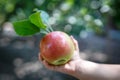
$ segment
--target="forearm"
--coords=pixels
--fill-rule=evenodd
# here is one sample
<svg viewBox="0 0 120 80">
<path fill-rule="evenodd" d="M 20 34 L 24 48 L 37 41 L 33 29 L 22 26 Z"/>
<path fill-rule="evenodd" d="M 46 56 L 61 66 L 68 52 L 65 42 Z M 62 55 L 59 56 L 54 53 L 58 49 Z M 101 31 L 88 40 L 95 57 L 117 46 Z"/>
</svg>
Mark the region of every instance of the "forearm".
<svg viewBox="0 0 120 80">
<path fill-rule="evenodd" d="M 98 66 L 99 70 L 98 71 L 101 76 L 103 76 L 103 78 L 105 78 L 107 80 L 120 80 L 120 65 L 116 65 L 108 64 L 99 64 L 99 68 Z"/>
<path fill-rule="evenodd" d="M 81 61 L 80 66 L 79 65 L 76 69 L 76 72 L 73 76 L 77 77 L 78 79 L 85 80 L 120 80 L 120 65 L 116 65 L 104 64 L 98 64 L 93 62 L 87 61 Z"/>
</svg>

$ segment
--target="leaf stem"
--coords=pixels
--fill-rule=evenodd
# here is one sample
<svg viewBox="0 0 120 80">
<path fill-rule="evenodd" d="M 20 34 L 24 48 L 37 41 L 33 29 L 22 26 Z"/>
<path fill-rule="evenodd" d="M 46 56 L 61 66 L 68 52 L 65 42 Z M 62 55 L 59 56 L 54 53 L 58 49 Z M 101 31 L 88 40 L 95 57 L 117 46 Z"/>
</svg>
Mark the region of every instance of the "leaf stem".
<svg viewBox="0 0 120 80">
<path fill-rule="evenodd" d="M 47 22 L 47 26 L 51 33 L 52 32 L 54 31 L 51 26 L 51 24 L 50 26 Z"/>
<path fill-rule="evenodd" d="M 45 30 L 41 29 L 40 33 L 46 34 L 45 35 L 49 33 L 47 30 Z"/>
<path fill-rule="evenodd" d="M 48 28 L 44 29 L 49 33 L 51 32 Z"/>
</svg>

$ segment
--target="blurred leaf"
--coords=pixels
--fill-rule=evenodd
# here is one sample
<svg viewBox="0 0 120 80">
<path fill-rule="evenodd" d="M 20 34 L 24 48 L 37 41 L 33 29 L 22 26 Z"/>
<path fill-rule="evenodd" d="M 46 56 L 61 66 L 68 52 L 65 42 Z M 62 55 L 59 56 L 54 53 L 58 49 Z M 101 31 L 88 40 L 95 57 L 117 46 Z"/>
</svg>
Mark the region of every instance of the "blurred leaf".
<svg viewBox="0 0 120 80">
<path fill-rule="evenodd" d="M 27 36 L 32 35 L 40 31 L 40 29 L 33 24 L 28 20 L 21 20 L 23 21 L 18 21 L 13 23 L 14 29 L 17 34 L 21 36 Z"/>
<path fill-rule="evenodd" d="M 88 11 L 87 8 L 83 7 L 82 7 L 80 11 L 80 14 L 84 16 L 85 15 L 86 15 Z"/>
<path fill-rule="evenodd" d="M 46 26 L 48 24 L 49 18 L 49 14 L 48 16 L 47 12 L 40 10 L 40 16 L 42 21 Z"/>
<path fill-rule="evenodd" d="M 10 13 L 11 12 L 14 10 L 14 4 L 10 3 L 7 3 L 5 6 L 5 8 L 6 12 Z"/>
<path fill-rule="evenodd" d="M 46 12 L 42 11 L 36 11 L 38 12 L 34 13 L 33 14 L 29 16 L 29 18 L 31 22 L 32 23 L 38 27 L 41 28 L 45 29 L 47 26 L 48 21 L 49 17 L 49 16 Z"/>
</svg>

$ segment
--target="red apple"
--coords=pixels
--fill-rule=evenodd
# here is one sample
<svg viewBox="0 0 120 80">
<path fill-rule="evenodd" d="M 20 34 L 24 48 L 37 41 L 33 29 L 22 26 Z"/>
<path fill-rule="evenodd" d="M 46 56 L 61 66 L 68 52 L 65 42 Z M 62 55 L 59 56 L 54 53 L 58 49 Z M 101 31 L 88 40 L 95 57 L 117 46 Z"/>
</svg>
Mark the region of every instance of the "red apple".
<svg viewBox="0 0 120 80">
<path fill-rule="evenodd" d="M 74 52 L 74 45 L 71 38 L 65 33 L 60 31 L 56 31 L 49 33 L 43 37 L 41 41 L 40 42 L 40 50 L 42 58 L 44 59 L 49 63 L 55 65 L 61 65 L 67 63 L 71 58 Z"/>
</svg>

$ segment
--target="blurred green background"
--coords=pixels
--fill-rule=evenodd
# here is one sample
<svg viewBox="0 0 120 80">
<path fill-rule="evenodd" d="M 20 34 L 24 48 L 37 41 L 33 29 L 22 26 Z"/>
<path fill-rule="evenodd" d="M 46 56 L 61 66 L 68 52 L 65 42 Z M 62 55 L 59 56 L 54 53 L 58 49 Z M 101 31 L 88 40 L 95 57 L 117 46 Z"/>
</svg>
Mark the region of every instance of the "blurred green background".
<svg viewBox="0 0 120 80">
<path fill-rule="evenodd" d="M 80 1 L 74 0 L 63 0 L 65 1 L 57 0 L 25 0 L 27 1 L 21 0 L 0 0 L 0 21 L 1 27 L 7 21 L 17 21 L 23 19 L 28 18 L 28 16 L 32 13 L 35 8 L 47 11 L 50 15 L 51 16 L 50 19 L 51 20 L 50 24 L 51 24 L 55 27 L 56 27 L 55 29 L 64 31 L 77 34 L 80 34 L 81 31 L 92 31 L 100 35 L 105 33 L 106 27 L 107 26 L 108 26 L 114 29 L 119 30 L 120 30 L 120 15 L 119 5 L 120 1 L 118 0 L 90 0 L 92 1 L 86 0 L 78 0 Z"/>
<path fill-rule="evenodd" d="M 104 63 L 120 63 L 120 31 L 120 0 L 0 0 L 0 80 L 31 80 L 35 79 L 44 80 L 77 80 L 76 78 L 60 73 L 52 71 L 47 70 L 38 60 L 37 56 L 39 52 L 39 42 L 42 36 L 44 35 L 40 34 L 37 34 L 32 36 L 26 37 L 21 37 L 19 36 L 15 33 L 12 25 L 11 22 L 17 21 L 28 18 L 29 15 L 32 14 L 35 9 L 38 9 L 46 11 L 50 15 L 49 24 L 51 24 L 53 29 L 63 31 L 69 34 L 69 35 L 73 35 L 78 41 L 80 49 L 81 56 L 82 58 L 97 62 Z"/>
</svg>

